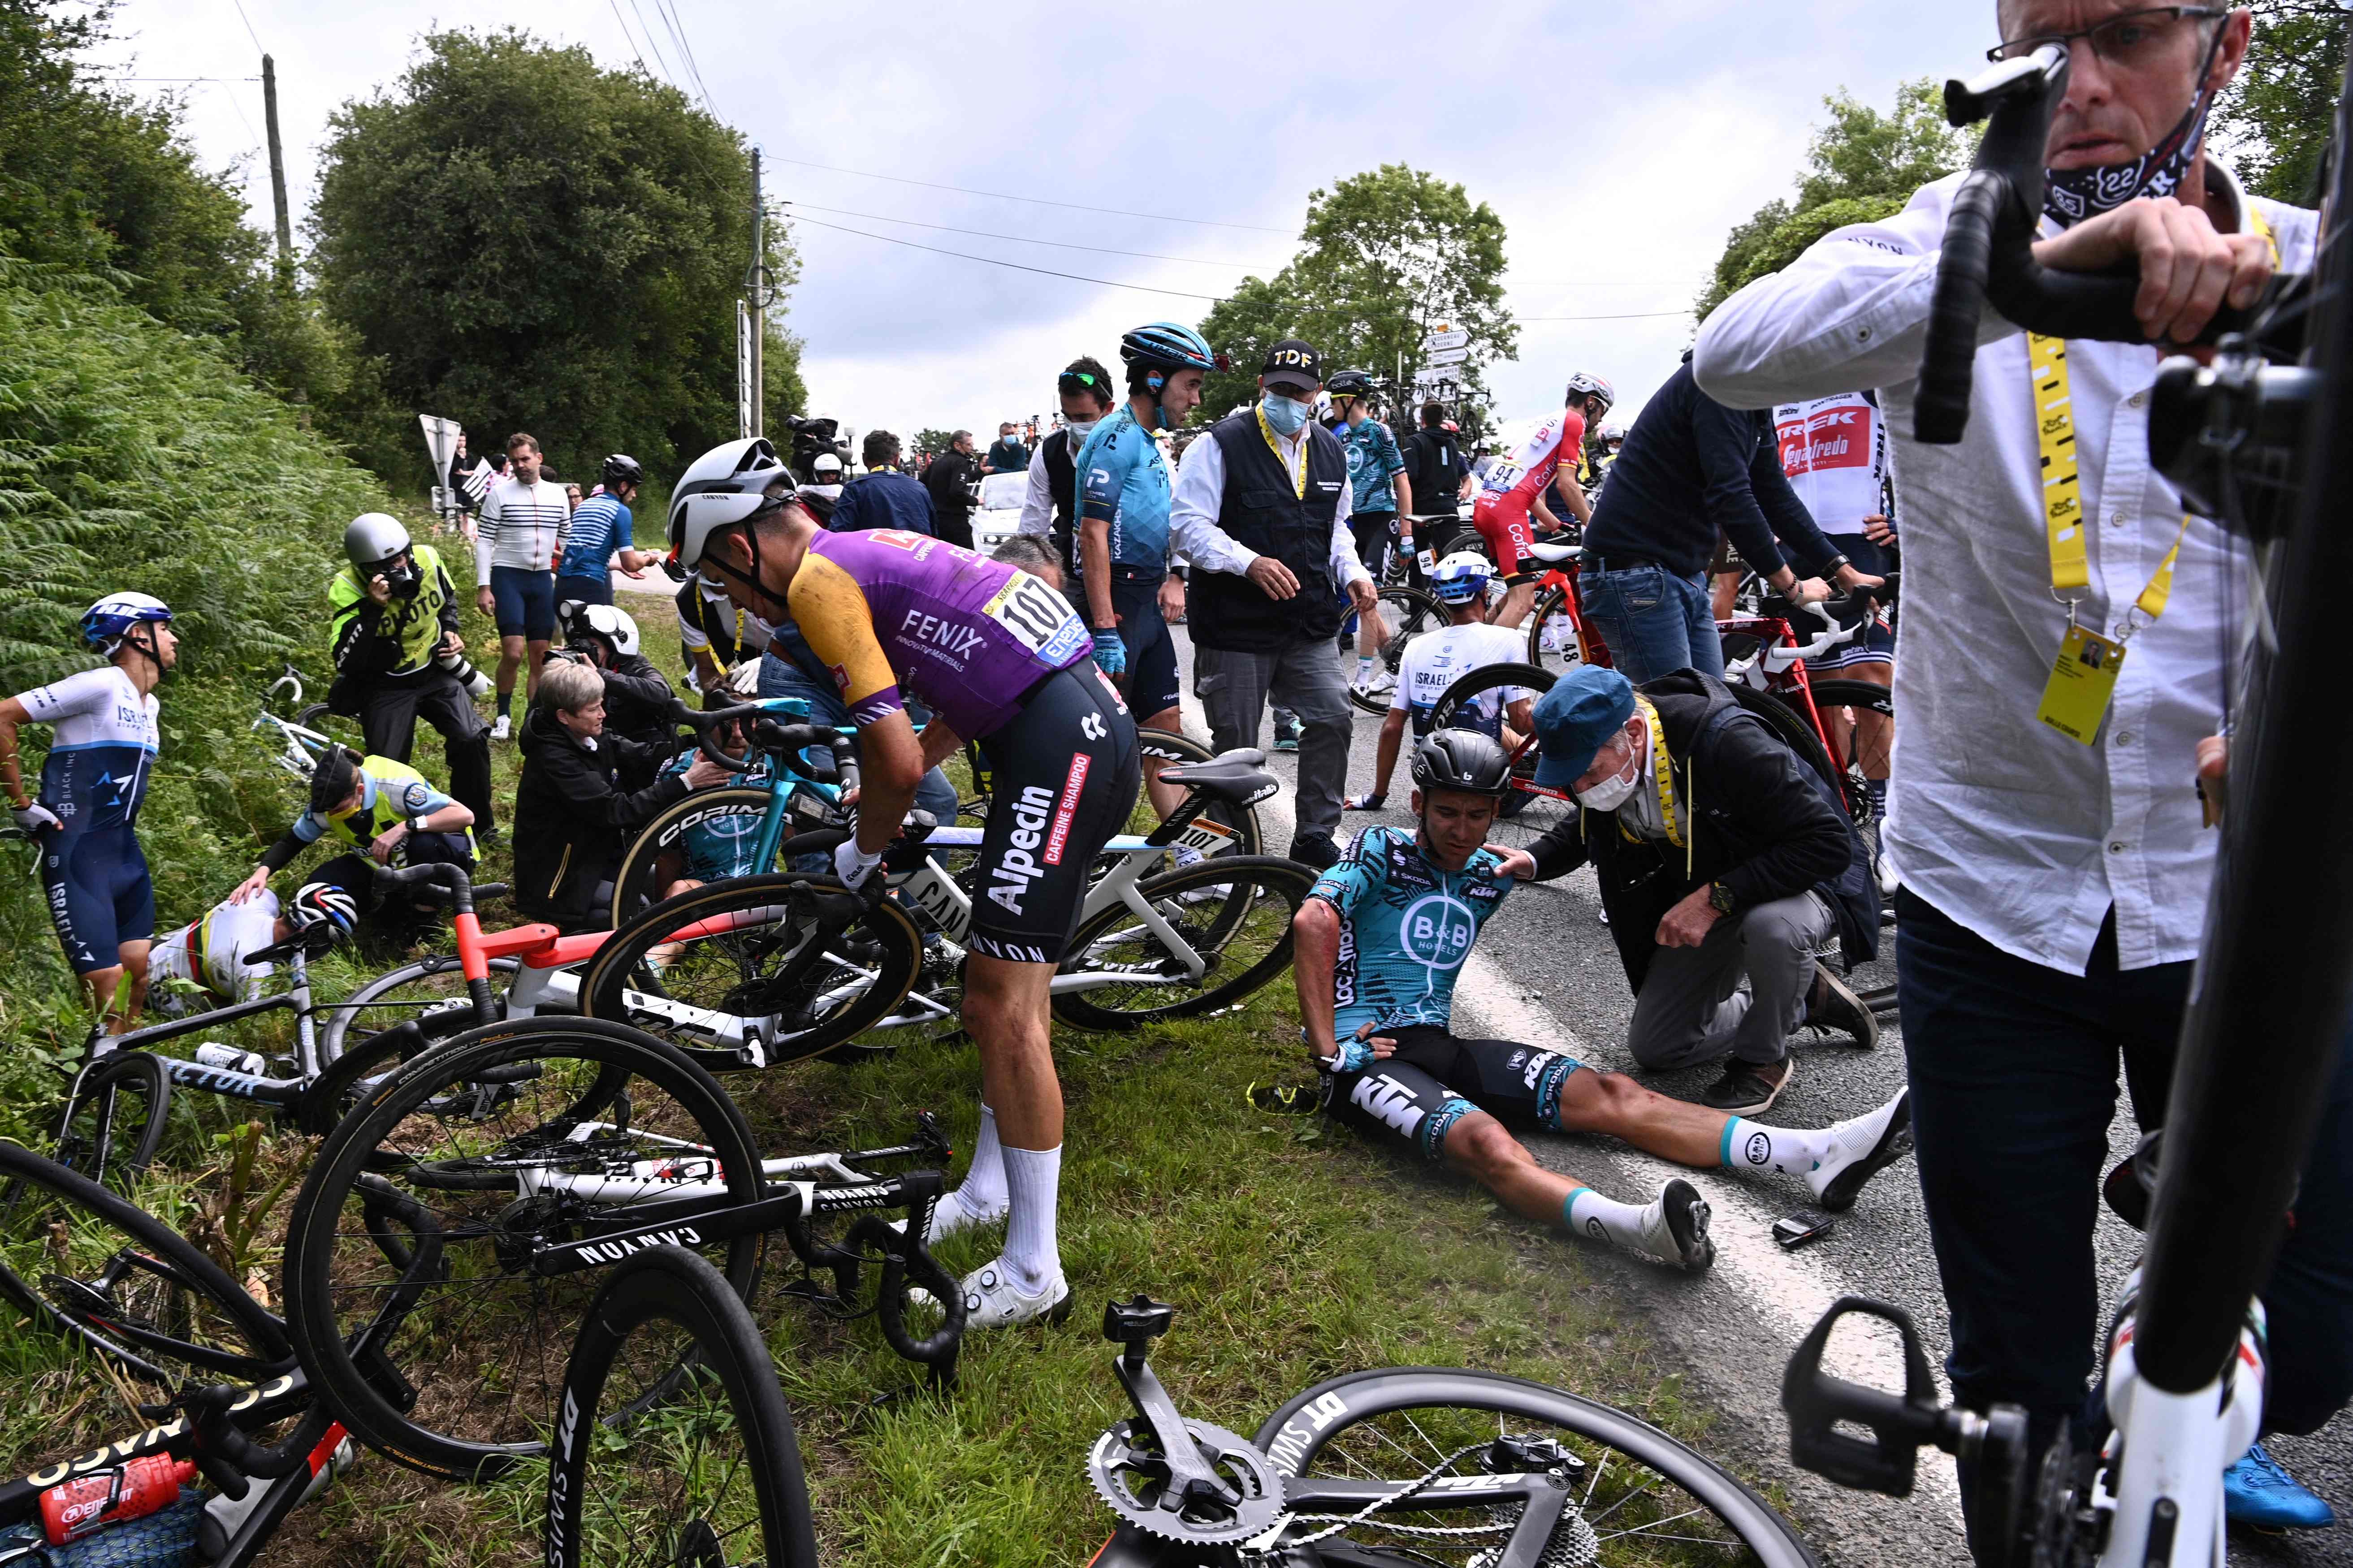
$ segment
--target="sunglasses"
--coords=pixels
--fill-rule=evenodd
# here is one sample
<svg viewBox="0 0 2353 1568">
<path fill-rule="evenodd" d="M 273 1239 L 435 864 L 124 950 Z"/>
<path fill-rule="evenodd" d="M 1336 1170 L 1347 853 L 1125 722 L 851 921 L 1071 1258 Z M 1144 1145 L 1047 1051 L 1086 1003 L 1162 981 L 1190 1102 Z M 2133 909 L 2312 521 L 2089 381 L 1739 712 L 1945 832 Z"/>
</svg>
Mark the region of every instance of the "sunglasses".
<svg viewBox="0 0 2353 1568">
<path fill-rule="evenodd" d="M 1064 370 L 1058 378 L 1058 390 L 1062 394 L 1080 395 L 1092 393 L 1100 395 L 1107 390 L 1107 384 L 1102 379 L 1090 373 Z"/>
<path fill-rule="evenodd" d="M 2084 30 L 2038 35 L 2007 40 L 1986 51 L 1989 59 L 1998 63 L 2021 58 L 2048 45 L 2067 51 L 2075 39 L 2085 40 L 2101 61 L 2121 68 L 2143 66 L 2161 60 L 2182 33 L 2182 23 L 2218 19 L 2227 16 L 2225 9 L 2197 5 L 2167 5 L 2124 13 Z"/>
</svg>

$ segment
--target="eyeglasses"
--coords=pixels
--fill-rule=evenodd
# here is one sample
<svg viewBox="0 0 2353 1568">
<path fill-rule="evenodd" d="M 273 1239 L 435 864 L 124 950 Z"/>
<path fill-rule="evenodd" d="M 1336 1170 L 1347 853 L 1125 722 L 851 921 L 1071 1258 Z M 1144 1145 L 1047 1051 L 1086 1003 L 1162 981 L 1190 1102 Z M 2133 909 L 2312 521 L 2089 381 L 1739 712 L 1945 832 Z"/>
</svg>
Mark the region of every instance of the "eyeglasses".
<svg viewBox="0 0 2353 1568">
<path fill-rule="evenodd" d="M 2159 60 L 2180 36 L 2183 23 L 2220 19 L 2229 14 L 2221 8 L 2195 5 L 2168 5 L 2124 13 L 2086 30 L 2038 35 L 2008 40 L 1986 51 L 1988 59 L 1999 63 L 2024 58 L 2047 44 L 2066 51 L 2077 38 L 2088 41 L 2094 54 L 2105 64 L 2123 68 L 2139 68 Z"/>
</svg>

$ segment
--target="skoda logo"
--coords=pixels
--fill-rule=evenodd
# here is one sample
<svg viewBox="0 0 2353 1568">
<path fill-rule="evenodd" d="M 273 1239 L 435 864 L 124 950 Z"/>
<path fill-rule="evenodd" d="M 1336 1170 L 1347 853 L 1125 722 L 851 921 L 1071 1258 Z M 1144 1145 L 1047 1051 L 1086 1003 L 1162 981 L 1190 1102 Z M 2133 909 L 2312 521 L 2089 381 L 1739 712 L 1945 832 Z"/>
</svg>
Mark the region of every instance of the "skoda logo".
<svg viewBox="0 0 2353 1568">
<path fill-rule="evenodd" d="M 1409 906 L 1400 923 L 1401 941 L 1409 958 L 1428 967 L 1451 970 L 1460 966 L 1469 952 L 1476 932 L 1476 921 L 1469 907 L 1443 893 L 1425 896 Z"/>
</svg>

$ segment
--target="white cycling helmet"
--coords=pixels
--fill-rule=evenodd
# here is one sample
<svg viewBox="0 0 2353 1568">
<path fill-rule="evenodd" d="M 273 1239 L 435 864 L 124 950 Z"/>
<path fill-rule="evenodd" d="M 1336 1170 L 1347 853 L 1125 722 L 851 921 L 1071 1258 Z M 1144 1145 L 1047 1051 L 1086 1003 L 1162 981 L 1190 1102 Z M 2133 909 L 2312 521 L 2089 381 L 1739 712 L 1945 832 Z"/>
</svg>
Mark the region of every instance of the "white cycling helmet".
<svg viewBox="0 0 2353 1568">
<path fill-rule="evenodd" d="M 636 655 L 639 650 L 639 632 L 631 616 L 615 606 L 567 599 L 559 608 L 559 615 L 568 643 L 589 632 L 602 637 L 621 656 Z"/>
<path fill-rule="evenodd" d="M 314 881 L 301 886 L 291 903 L 294 923 L 301 928 L 322 922 L 340 936 L 348 937 L 355 932 L 360 912 L 356 900 L 351 893 L 336 884 Z"/>
<path fill-rule="evenodd" d="M 765 437 L 727 442 L 706 452 L 681 476 L 673 490 L 669 517 L 669 534 L 672 555 L 681 568 L 692 572 L 700 565 L 711 535 L 770 510 L 794 495 L 795 479 Z"/>
<path fill-rule="evenodd" d="M 1431 574 L 1431 591 L 1441 602 L 1459 605 L 1471 602 L 1483 595 L 1493 574 L 1493 565 L 1484 556 L 1472 551 L 1460 551 L 1449 554 L 1439 562 Z"/>
</svg>

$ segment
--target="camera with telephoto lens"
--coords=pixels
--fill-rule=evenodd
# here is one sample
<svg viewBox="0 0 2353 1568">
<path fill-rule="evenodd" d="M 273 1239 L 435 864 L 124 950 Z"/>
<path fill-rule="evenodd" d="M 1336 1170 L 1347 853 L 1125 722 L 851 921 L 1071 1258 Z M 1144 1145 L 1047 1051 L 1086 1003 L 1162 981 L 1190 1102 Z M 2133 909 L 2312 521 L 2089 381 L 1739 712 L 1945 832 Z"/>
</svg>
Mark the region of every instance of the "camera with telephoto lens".
<svg viewBox="0 0 2353 1568">
<path fill-rule="evenodd" d="M 816 483 L 814 465 L 818 458 L 829 453 L 840 458 L 846 469 L 849 460 L 849 446 L 839 439 L 839 422 L 834 418 L 788 416 L 784 422 L 792 435 L 790 465 L 800 483 Z"/>
</svg>

